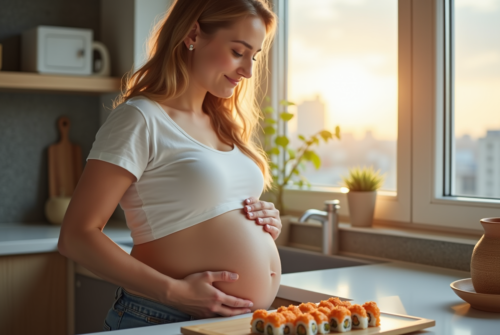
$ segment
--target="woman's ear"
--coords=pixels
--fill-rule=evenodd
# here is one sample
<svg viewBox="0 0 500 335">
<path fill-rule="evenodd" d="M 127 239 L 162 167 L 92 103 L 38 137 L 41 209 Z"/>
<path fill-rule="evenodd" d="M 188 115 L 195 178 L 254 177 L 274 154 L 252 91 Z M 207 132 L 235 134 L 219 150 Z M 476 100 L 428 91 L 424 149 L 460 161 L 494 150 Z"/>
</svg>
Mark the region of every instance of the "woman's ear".
<svg viewBox="0 0 500 335">
<path fill-rule="evenodd" d="M 199 36 L 200 34 L 200 27 L 198 22 L 196 21 L 192 28 L 188 34 L 184 41 L 187 48 L 189 49 L 189 46 L 192 44 L 196 49 L 196 44 Z"/>
</svg>

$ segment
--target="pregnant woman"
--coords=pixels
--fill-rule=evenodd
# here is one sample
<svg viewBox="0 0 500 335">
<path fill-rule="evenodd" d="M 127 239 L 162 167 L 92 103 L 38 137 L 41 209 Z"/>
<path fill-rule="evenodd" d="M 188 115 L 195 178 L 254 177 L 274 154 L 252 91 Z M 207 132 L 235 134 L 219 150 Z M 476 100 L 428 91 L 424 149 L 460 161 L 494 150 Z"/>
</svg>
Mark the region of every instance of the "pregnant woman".
<svg viewBox="0 0 500 335">
<path fill-rule="evenodd" d="M 281 230 L 279 214 L 272 203 L 259 200 L 261 193 L 270 187 L 271 177 L 265 152 L 254 141 L 260 115 L 255 91 L 264 78 L 260 74 L 266 71 L 266 59 L 275 30 L 277 18 L 264 0 L 177 0 L 151 36 L 149 57 L 144 65 L 127 77 L 126 89 L 117 99 L 108 117 L 97 133 L 84 170 L 64 219 L 58 245 L 60 253 L 84 266 L 100 277 L 118 286 L 115 299 L 104 322 L 105 331 L 219 316 L 230 316 L 269 308 L 277 293 L 281 276 L 281 265 L 275 241 Z M 134 243 L 130 256 L 101 232 L 119 203 L 124 212 Z"/>
</svg>

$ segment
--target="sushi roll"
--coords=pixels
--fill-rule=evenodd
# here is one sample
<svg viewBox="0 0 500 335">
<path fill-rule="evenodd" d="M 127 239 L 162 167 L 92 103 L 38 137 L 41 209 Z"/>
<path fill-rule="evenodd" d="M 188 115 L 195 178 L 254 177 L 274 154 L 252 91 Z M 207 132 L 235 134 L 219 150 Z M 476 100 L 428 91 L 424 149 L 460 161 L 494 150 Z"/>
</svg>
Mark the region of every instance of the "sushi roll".
<svg viewBox="0 0 500 335">
<path fill-rule="evenodd" d="M 321 334 L 328 334 L 330 331 L 330 326 L 328 321 L 328 317 L 325 314 L 318 310 L 315 310 L 308 313 L 313 316 L 317 324 L 318 328 L 318 333 Z"/>
<path fill-rule="evenodd" d="M 267 316 L 264 323 L 265 334 L 270 335 L 284 335 L 284 329 L 286 321 L 286 318 L 280 313 L 276 312 L 272 312 L 267 315 Z"/>
<path fill-rule="evenodd" d="M 253 316 L 251 322 L 251 331 L 252 333 L 263 334 L 265 329 L 264 326 L 265 320 L 268 314 L 267 310 L 262 309 L 258 309 L 254 311 Z"/>
<path fill-rule="evenodd" d="M 335 306 L 330 312 L 328 316 L 330 327 L 331 332 L 346 332 L 351 331 L 352 327 L 351 313 L 346 307 L 342 306 Z"/>
<path fill-rule="evenodd" d="M 316 322 L 314 318 L 311 314 L 307 313 L 304 313 L 298 316 L 297 317 L 295 323 L 295 334 L 298 335 L 316 335 L 318 331 L 318 327 Z"/>
<path fill-rule="evenodd" d="M 295 335 L 295 328 L 294 324 L 297 317 L 293 312 L 288 310 L 283 310 L 285 311 L 280 312 L 285 318 L 286 320 L 285 325 L 283 329 L 283 334 L 288 335 Z"/>
<path fill-rule="evenodd" d="M 318 305 L 318 309 L 320 307 L 324 307 L 329 309 L 330 310 L 335 306 L 330 302 L 326 300 L 322 300 Z"/>
<path fill-rule="evenodd" d="M 351 305 L 352 304 L 348 301 L 342 301 L 337 297 L 331 297 L 328 299 L 328 303 L 329 302 L 335 306 L 340 306 L 347 307 Z"/>
<path fill-rule="evenodd" d="M 298 307 L 302 313 L 307 313 L 309 312 L 317 309 L 317 307 L 314 303 L 308 302 L 306 303 L 301 303 Z"/>
<path fill-rule="evenodd" d="M 376 303 L 372 301 L 369 301 L 362 305 L 362 307 L 366 310 L 368 317 L 368 326 L 371 327 L 375 327 L 380 326 L 380 310 Z"/>
<path fill-rule="evenodd" d="M 303 314 L 299 307 L 291 304 L 288 306 L 288 310 L 292 312 L 297 316 L 301 315 L 302 314 Z"/>
<path fill-rule="evenodd" d="M 350 311 L 351 312 L 352 324 L 352 328 L 365 329 L 368 327 L 368 316 L 366 311 L 362 306 L 357 304 L 354 304 L 348 307 L 347 307 Z"/>
</svg>

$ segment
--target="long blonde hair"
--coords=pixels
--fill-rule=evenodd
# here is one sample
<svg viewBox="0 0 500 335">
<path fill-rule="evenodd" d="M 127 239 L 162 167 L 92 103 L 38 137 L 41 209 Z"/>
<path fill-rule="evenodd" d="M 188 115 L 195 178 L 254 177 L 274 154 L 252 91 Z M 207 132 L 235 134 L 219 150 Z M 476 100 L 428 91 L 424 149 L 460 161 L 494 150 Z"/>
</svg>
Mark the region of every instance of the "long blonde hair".
<svg viewBox="0 0 500 335">
<path fill-rule="evenodd" d="M 261 145 L 257 130 L 261 128 L 259 121 L 262 117 L 260 105 L 257 101 L 257 94 L 261 95 L 261 83 L 268 71 L 268 55 L 277 25 L 277 16 L 270 8 L 266 0 L 175 0 L 163 19 L 156 24 L 148 41 L 148 58 L 145 64 L 133 73 L 133 68 L 125 74 L 124 90 L 113 103 L 113 108 L 135 96 L 142 95 L 154 101 L 162 101 L 179 96 L 187 89 L 189 79 L 187 62 L 188 51 L 183 42 L 197 20 L 203 33 L 211 35 L 221 28 L 228 28 L 237 21 L 250 15 L 261 18 L 266 26 L 266 35 L 255 71 L 250 79 L 243 80 L 235 87 L 233 95 L 229 98 L 219 98 L 208 92 L 203 102 L 203 111 L 210 116 L 211 122 L 219 138 L 226 144 L 234 144 L 257 164 L 264 176 L 264 192 L 271 187 L 272 178 L 269 166 L 269 159 Z"/>
</svg>

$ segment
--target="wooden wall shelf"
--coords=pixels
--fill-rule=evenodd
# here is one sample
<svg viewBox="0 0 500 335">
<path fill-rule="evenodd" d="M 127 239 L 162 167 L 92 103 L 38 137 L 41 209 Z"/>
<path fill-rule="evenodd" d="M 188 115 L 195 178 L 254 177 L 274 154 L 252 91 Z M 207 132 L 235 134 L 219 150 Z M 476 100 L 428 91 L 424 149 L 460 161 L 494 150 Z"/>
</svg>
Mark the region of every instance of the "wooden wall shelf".
<svg viewBox="0 0 500 335">
<path fill-rule="evenodd" d="M 77 93 L 98 94 L 116 92 L 120 92 L 120 82 L 121 78 L 113 77 L 84 76 L 68 75 L 64 75 L 42 74 L 26 72 L 16 72 L 0 71 L 0 90 L 28 91 L 53 92 L 70 92 Z"/>
</svg>

